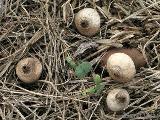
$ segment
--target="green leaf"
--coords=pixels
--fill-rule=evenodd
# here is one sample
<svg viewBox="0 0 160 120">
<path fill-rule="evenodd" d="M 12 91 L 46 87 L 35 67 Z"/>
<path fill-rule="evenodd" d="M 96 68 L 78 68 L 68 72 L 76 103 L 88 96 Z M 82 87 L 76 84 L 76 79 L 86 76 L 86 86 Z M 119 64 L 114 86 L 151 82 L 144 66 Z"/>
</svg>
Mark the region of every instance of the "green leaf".
<svg viewBox="0 0 160 120">
<path fill-rule="evenodd" d="M 87 62 L 82 62 L 82 63 L 78 65 L 75 69 L 75 74 L 78 78 L 82 79 L 80 78 L 83 78 L 91 71 L 92 67 L 91 63 Z"/>
<path fill-rule="evenodd" d="M 88 94 L 93 94 L 97 91 L 96 90 L 94 85 L 93 87 L 91 87 L 87 89 L 85 89 L 84 92 L 83 90 L 81 94 L 84 96 Z"/>
<path fill-rule="evenodd" d="M 96 85 L 99 85 L 102 81 L 101 77 L 97 74 L 95 74 L 94 76 L 93 74 L 93 79 Z"/>
<path fill-rule="evenodd" d="M 77 65 L 76 64 L 70 56 L 69 55 L 66 59 L 67 62 L 70 66 L 71 67 L 74 69 L 75 69 Z"/>
<path fill-rule="evenodd" d="M 82 95 L 84 96 L 88 94 L 100 94 L 103 90 L 105 86 L 105 85 L 106 84 L 102 83 L 102 79 L 101 78 L 98 74 L 94 74 L 93 77 L 93 79 L 96 85 L 84 90 L 83 92 L 82 90 Z"/>
<path fill-rule="evenodd" d="M 103 90 L 105 86 L 106 85 L 102 83 L 98 85 L 96 85 L 95 90 L 96 90 L 96 94 L 100 94 Z"/>
<path fill-rule="evenodd" d="M 90 94 L 97 94 L 97 95 L 102 93 L 103 89 L 105 88 L 105 84 L 101 83 L 101 84 L 94 86 L 91 87 L 87 89 L 83 90 L 81 94 L 84 96 Z"/>
</svg>

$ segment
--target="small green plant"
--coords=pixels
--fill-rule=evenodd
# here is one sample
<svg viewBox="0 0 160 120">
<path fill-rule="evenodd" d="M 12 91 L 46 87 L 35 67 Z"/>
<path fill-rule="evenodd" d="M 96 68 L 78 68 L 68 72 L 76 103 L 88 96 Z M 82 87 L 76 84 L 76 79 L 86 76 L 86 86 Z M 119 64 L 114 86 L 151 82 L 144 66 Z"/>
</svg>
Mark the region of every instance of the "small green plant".
<svg viewBox="0 0 160 120">
<path fill-rule="evenodd" d="M 70 66 L 70 67 L 74 69 L 75 73 L 75 74 L 78 78 L 82 79 L 92 70 L 92 66 L 90 62 L 86 62 L 78 63 L 74 62 L 72 58 L 71 57 L 67 57 L 66 60 Z"/>
<path fill-rule="evenodd" d="M 100 94 L 104 88 L 105 86 L 106 85 L 102 83 L 102 79 L 101 78 L 98 74 L 94 74 L 93 76 L 93 80 L 95 84 L 96 85 L 91 87 L 87 89 L 86 88 L 83 92 L 82 90 L 82 95 L 93 94 Z"/>
<path fill-rule="evenodd" d="M 69 64 L 71 68 L 75 69 L 77 65 L 76 64 L 70 56 L 69 55 L 66 59 L 67 63 Z"/>
<path fill-rule="evenodd" d="M 85 77 L 91 70 L 92 69 L 92 65 L 88 62 L 83 62 L 77 66 L 75 70 L 75 74 L 79 79 L 80 77 L 80 79 Z"/>
<path fill-rule="evenodd" d="M 90 71 L 91 73 L 92 67 L 92 66 L 90 62 L 83 62 L 79 63 L 75 62 L 70 56 L 66 58 L 67 63 L 71 66 L 70 67 L 74 69 L 75 74 L 79 79 L 83 79 Z M 105 86 L 102 82 L 102 81 L 101 77 L 97 74 L 93 74 L 93 80 L 95 84 L 96 85 L 91 87 L 87 89 L 86 88 L 83 92 L 82 90 L 82 95 L 93 94 L 100 94 L 104 88 Z"/>
</svg>

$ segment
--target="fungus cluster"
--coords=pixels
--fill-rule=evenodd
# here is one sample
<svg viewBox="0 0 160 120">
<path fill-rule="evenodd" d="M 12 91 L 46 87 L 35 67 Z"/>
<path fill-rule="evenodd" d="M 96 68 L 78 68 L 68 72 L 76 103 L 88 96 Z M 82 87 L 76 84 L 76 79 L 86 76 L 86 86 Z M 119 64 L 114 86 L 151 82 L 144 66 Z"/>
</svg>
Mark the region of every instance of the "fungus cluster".
<svg viewBox="0 0 160 120">
<path fill-rule="evenodd" d="M 119 49 L 114 49 L 107 51 L 101 61 L 102 65 L 105 66 L 111 78 L 119 82 L 126 82 L 130 81 L 134 77 L 136 73 L 136 69 L 146 64 L 145 60 L 142 54 L 136 49 L 126 49 L 123 48 Z M 87 36 L 89 37 L 94 35 L 99 31 L 100 27 L 100 17 L 98 13 L 95 9 L 89 8 L 84 8 L 77 13 L 75 17 L 75 25 L 77 29 L 82 35 Z M 41 74 L 42 70 L 42 65 L 40 61 L 36 58 L 25 58 L 18 62 L 17 66 L 16 67 L 16 73 L 20 80 L 26 83 L 32 83 L 38 80 Z M 116 112 L 119 111 L 124 110 L 128 105 L 130 101 L 130 97 L 128 92 L 124 89 L 112 89 L 108 94 L 106 100 L 107 105 L 109 109 Z"/>
<path fill-rule="evenodd" d="M 145 65 L 146 63 L 144 58 L 142 54 L 138 50 L 134 48 L 130 49 L 120 48 L 114 48 L 116 49 L 112 49 L 105 53 L 105 54 L 101 61 L 102 66 L 104 66 L 108 72 L 111 78 L 121 83 L 128 82 L 133 79 L 136 73 L 136 69 L 137 69 Z M 75 25 L 77 29 L 79 32 L 80 33 L 85 36 L 89 36 L 89 37 L 94 35 L 99 31 L 100 27 L 100 17 L 97 11 L 91 8 L 84 8 L 77 13 L 75 17 Z M 110 91 L 107 97 L 106 102 L 108 106 L 109 109 L 116 112 L 116 111 L 120 111 L 124 109 L 128 106 L 130 99 L 129 93 L 126 90 L 122 89 L 114 89 Z"/>
<path fill-rule="evenodd" d="M 112 49 L 107 52 L 106 52 L 101 61 L 102 66 L 104 66 L 107 70 L 111 78 L 117 81 L 122 83 L 127 82 L 133 79 L 136 73 L 136 69 L 138 69 L 146 64 L 146 62 L 142 54 L 138 50 L 134 48 L 130 49 L 120 48 L 114 48 L 116 49 Z M 130 99 L 129 93 L 126 90 L 122 89 L 114 89 L 110 91 L 107 96 L 106 102 L 109 109 L 115 112 L 123 110 L 128 106 Z"/>
</svg>

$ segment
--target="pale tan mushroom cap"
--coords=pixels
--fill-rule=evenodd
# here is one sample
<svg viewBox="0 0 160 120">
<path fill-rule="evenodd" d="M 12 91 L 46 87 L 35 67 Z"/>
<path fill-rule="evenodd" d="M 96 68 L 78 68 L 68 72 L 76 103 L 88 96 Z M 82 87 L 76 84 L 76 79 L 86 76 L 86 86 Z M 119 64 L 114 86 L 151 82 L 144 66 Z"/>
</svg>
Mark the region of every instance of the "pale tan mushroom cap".
<svg viewBox="0 0 160 120">
<path fill-rule="evenodd" d="M 38 80 L 41 74 L 42 70 L 42 65 L 40 61 L 36 58 L 25 58 L 20 61 L 18 63 L 16 67 L 16 73 L 20 80 L 26 83 L 32 83 Z"/>
<path fill-rule="evenodd" d="M 85 36 L 92 36 L 94 35 L 99 31 L 100 27 L 100 17 L 98 13 L 95 9 L 89 8 L 85 8 L 81 10 L 75 15 L 75 23 L 76 27 L 81 34 Z"/>
<path fill-rule="evenodd" d="M 108 72 L 112 79 L 113 77 L 113 79 L 118 81 L 121 82 L 126 82 L 130 81 L 134 77 L 136 73 L 136 69 L 133 61 L 127 54 L 121 53 L 115 53 L 113 54 L 108 58 L 107 63 L 107 68 Z"/>
<path fill-rule="evenodd" d="M 106 101 L 107 103 L 108 108 L 113 111 L 115 112 L 124 110 L 128 105 L 130 101 L 130 97 L 128 92 L 124 89 L 114 89 L 112 90 L 108 93 Z M 116 98 L 117 94 L 123 94 L 124 100 L 125 101 L 121 102 Z"/>
</svg>

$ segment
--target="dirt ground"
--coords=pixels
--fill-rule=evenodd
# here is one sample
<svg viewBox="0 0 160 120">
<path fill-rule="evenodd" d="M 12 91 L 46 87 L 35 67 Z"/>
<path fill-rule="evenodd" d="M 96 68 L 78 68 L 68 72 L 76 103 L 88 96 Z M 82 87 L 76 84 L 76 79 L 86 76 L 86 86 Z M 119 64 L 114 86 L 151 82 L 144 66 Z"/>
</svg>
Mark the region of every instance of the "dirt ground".
<svg viewBox="0 0 160 120">
<path fill-rule="evenodd" d="M 160 36 L 160 0 L 3 0 L 5 1 L 0 0 L 0 70 L 0 119 L 5 120 L 160 120 Z M 101 67 L 99 60 L 104 52 L 112 47 L 121 48 L 136 48 L 142 52 L 147 64 L 138 70 L 134 79 L 126 83 L 119 83 L 110 78 L 106 70 Z M 96 9 L 101 18 L 101 24 L 100 31 L 92 37 L 86 37 L 80 34 L 77 30 L 74 23 L 74 15 L 80 10 L 87 7 Z M 15 68 L 17 64 L 21 59 L 27 57 L 35 57 L 39 59 L 43 66 L 43 70 L 39 80 L 32 84 L 25 84 L 17 77 Z M 105 101 L 108 93 L 112 88 L 124 88 L 130 93 L 130 104 L 124 111 L 118 112 L 113 112 L 108 109 Z M 76 61 L 87 61 L 92 63 L 92 72 L 82 79 L 76 77 L 73 70 L 66 61 L 66 57 L 70 56 Z M 81 95 L 82 91 L 94 85 L 92 78 L 92 73 L 99 74 L 102 78 L 102 82 L 105 86 L 100 94 L 91 94 Z M 84 45 L 90 45 L 87 47 Z"/>
</svg>

